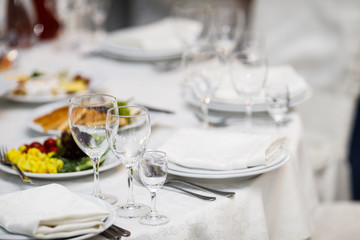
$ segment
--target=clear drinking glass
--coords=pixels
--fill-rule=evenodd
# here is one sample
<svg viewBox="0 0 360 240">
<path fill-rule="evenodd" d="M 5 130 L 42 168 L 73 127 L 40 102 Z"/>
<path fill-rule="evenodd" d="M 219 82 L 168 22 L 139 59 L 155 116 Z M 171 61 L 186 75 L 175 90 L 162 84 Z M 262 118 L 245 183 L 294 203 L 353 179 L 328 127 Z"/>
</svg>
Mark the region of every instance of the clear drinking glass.
<svg viewBox="0 0 360 240">
<path fill-rule="evenodd" d="M 128 193 L 127 202 L 119 206 L 117 212 L 119 216 L 129 218 L 139 217 L 146 214 L 151 210 L 148 206 L 136 203 L 134 200 L 133 187 L 133 174 L 134 168 L 146 151 L 150 137 L 151 131 L 149 112 L 146 108 L 138 106 L 125 106 L 114 109 L 109 109 L 107 113 L 106 128 L 106 135 L 110 148 L 116 157 L 120 159 L 123 163 L 125 165 L 128 177 Z"/>
<path fill-rule="evenodd" d="M 266 98 L 267 110 L 269 114 L 273 119 L 275 122 L 277 127 L 281 126 L 284 120 L 289 107 L 289 92 L 288 88 L 286 84 L 273 84 L 275 85 L 270 85 L 266 87 L 266 92 L 265 94 Z"/>
<path fill-rule="evenodd" d="M 81 150 L 90 157 L 93 163 L 94 175 L 94 181 L 93 196 L 100 198 L 112 204 L 117 203 L 117 198 L 109 194 L 103 194 L 100 189 L 99 178 L 99 161 L 103 154 L 108 150 L 109 146 L 106 137 L 106 132 L 105 128 L 106 124 L 106 118 L 107 110 L 112 108 L 117 107 L 117 99 L 112 96 L 104 94 L 96 94 L 92 95 L 88 95 L 76 96 L 70 99 L 69 106 L 69 124 L 72 136 Z"/>
<path fill-rule="evenodd" d="M 174 24 L 174 29 L 175 33 L 178 37 L 182 44 L 184 49 L 194 45 L 201 41 L 205 40 L 209 37 L 210 29 L 211 17 L 209 5 L 205 1 L 201 1 L 177 0 L 172 3 L 171 10 L 171 14 Z"/>
<path fill-rule="evenodd" d="M 253 54 L 246 51 L 240 51 L 233 54 L 231 60 L 231 76 L 234 87 L 238 94 L 244 101 L 246 109 L 246 114 L 248 118 L 248 122 L 251 123 L 252 113 L 252 108 L 255 99 L 259 97 L 263 90 L 266 82 L 268 68 L 267 61 L 266 57 L 262 54 Z"/>
<path fill-rule="evenodd" d="M 138 169 L 140 178 L 144 186 L 150 191 L 151 197 L 151 212 L 144 216 L 139 219 L 139 222 L 146 225 L 159 225 L 167 223 L 169 220 L 166 216 L 158 214 L 156 207 L 156 203 L 157 191 L 162 187 L 165 182 L 167 176 L 168 168 L 168 163 L 167 158 L 165 152 L 157 151 L 147 151 L 139 162 Z"/>
<path fill-rule="evenodd" d="M 100 40 L 104 35 L 106 31 L 105 27 L 105 23 L 110 7 L 110 0 L 89 0 L 89 2 L 91 9 L 91 18 L 95 28 L 95 36 L 96 40 Z"/>
<path fill-rule="evenodd" d="M 200 45 L 189 48 L 184 52 L 182 59 L 182 68 L 184 76 L 184 83 L 187 88 L 189 88 L 194 95 L 200 102 L 201 111 L 203 116 L 203 127 L 206 128 L 208 127 L 208 105 L 211 101 L 214 94 L 220 85 L 223 79 L 225 71 L 225 67 L 224 63 L 221 59 L 216 49 L 213 45 L 203 44 L 205 45 Z"/>
<path fill-rule="evenodd" d="M 213 40 L 215 45 L 222 55 L 226 60 L 235 48 L 239 41 L 242 32 L 243 32 L 245 24 L 245 16 L 242 10 L 240 9 L 234 4 L 226 3 L 228 4 L 219 3 L 212 5 L 212 12 Z"/>
</svg>

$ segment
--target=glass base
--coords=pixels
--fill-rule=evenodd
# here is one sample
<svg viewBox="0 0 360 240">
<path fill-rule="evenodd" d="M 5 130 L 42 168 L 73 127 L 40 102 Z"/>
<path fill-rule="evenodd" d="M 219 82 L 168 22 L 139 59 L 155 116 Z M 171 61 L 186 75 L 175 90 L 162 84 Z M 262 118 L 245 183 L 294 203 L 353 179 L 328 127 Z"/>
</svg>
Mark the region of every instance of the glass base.
<svg viewBox="0 0 360 240">
<path fill-rule="evenodd" d="M 169 220 L 166 216 L 162 215 L 149 215 L 151 214 L 144 216 L 139 219 L 139 223 L 146 225 L 156 226 L 159 225 L 165 224 L 169 222 Z"/>
<path fill-rule="evenodd" d="M 151 211 L 150 207 L 146 205 L 134 203 L 135 204 L 127 204 L 119 206 L 116 210 L 118 216 L 125 218 L 135 218 L 143 216 L 147 214 Z"/>
<path fill-rule="evenodd" d="M 101 193 L 98 197 L 103 200 L 107 202 L 112 205 L 116 203 L 117 203 L 118 200 L 116 196 L 109 194 L 107 194 Z"/>
</svg>

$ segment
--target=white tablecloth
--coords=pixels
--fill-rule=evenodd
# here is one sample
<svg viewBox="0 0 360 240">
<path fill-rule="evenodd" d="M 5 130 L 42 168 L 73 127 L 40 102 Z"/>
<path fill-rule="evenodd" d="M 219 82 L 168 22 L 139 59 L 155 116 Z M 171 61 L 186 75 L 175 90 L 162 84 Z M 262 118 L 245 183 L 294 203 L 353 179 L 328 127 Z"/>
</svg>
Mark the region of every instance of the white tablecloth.
<svg viewBox="0 0 360 240">
<path fill-rule="evenodd" d="M 230 199 L 218 195 L 216 201 L 208 202 L 201 200 L 173 191 L 161 189 L 158 194 L 158 211 L 170 217 L 170 222 L 166 225 L 155 227 L 144 226 L 138 223 L 136 219 L 129 219 L 117 218 L 116 223 L 132 232 L 130 239 L 256 239 L 297 240 L 309 238 L 313 229 L 312 214 L 317 204 L 317 196 L 314 187 L 311 164 L 303 157 L 304 151 L 302 147 L 302 125 L 298 115 L 294 112 L 291 116 L 292 122 L 282 131 L 289 137 L 292 154 L 291 160 L 278 169 L 250 179 L 206 180 L 197 180 L 197 182 L 222 189 L 235 191 L 236 195 Z M 104 91 L 124 99 L 134 97 L 134 102 L 176 110 L 176 115 L 164 115 L 152 129 L 150 148 L 156 148 L 179 127 L 193 127 L 201 126 L 189 107 L 181 97 L 181 75 L 178 71 L 166 72 L 158 72 L 152 65 L 117 61 L 100 57 L 84 58 L 68 52 L 54 50 L 53 46 L 49 45 L 40 46 L 22 53 L 19 65 L 28 67 L 45 65 L 62 66 L 75 66 L 80 65 L 86 69 L 99 71 L 104 77 Z M 18 142 L 25 138 L 41 136 L 27 127 L 28 116 L 37 104 L 23 104 L 0 99 L 0 144 L 7 144 L 13 142 Z M 103 192 L 115 194 L 121 203 L 126 201 L 127 187 L 126 174 L 123 167 L 120 166 L 100 174 L 100 181 Z M 21 183 L 20 178 L 0 171 L 0 194 L 11 192 L 32 187 Z M 92 193 L 93 175 L 85 177 L 56 181 L 74 191 L 86 193 Z M 150 193 L 139 184 L 135 183 L 135 200 L 150 205 Z M 273 127 L 258 127 L 257 132 L 276 132 Z M 46 184 L 52 181 L 36 179 L 39 184 Z M 236 131 L 243 131 L 242 126 L 231 126 Z"/>
</svg>

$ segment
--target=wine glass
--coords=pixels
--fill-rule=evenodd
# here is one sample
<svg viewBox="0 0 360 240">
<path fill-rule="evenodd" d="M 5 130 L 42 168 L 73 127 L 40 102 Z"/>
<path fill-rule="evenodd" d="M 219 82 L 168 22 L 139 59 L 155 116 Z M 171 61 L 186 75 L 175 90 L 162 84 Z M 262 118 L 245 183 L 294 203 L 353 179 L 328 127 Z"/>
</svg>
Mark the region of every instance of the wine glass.
<svg viewBox="0 0 360 240">
<path fill-rule="evenodd" d="M 210 29 L 210 19 L 211 17 L 209 5 L 204 2 L 193 1 L 185 0 L 180 0 L 172 2 L 171 10 L 171 14 L 174 24 L 174 29 L 175 33 L 178 37 L 182 44 L 184 49 L 185 49 L 196 44 L 200 41 L 205 41 L 209 37 Z"/>
<path fill-rule="evenodd" d="M 245 16 L 243 12 L 234 4 L 226 3 L 228 4 L 219 3 L 212 5 L 212 25 L 213 29 L 212 40 L 219 51 L 226 60 L 237 45 L 245 25 Z"/>
<path fill-rule="evenodd" d="M 128 193 L 127 202 L 121 205 L 117 210 L 118 215 L 122 217 L 131 218 L 143 216 L 150 211 L 149 207 L 145 205 L 139 204 L 134 201 L 133 186 L 133 174 L 134 168 L 145 152 L 147 148 L 151 132 L 149 112 L 146 108 L 138 106 L 124 106 L 113 109 L 109 109 L 107 113 L 106 128 L 106 137 L 112 151 L 117 158 L 121 159 L 126 168 L 128 181 Z"/>
<path fill-rule="evenodd" d="M 152 226 L 164 224 L 170 220 L 166 216 L 158 214 L 156 207 L 156 203 L 157 191 L 162 187 L 165 182 L 167 175 L 168 167 L 168 163 L 165 152 L 157 151 L 147 151 L 139 162 L 138 169 L 140 178 L 144 186 L 150 191 L 151 197 L 151 212 L 144 216 L 139 219 L 139 222 L 146 225 L 152 225 Z"/>
<path fill-rule="evenodd" d="M 105 28 L 105 23 L 110 7 L 110 0 L 90 0 L 91 12 L 91 18 L 94 24 L 95 30 L 95 37 L 98 41 L 103 36 L 106 31 Z"/>
<path fill-rule="evenodd" d="M 182 66 L 184 77 L 184 83 L 187 88 L 191 90 L 194 95 L 200 102 L 200 106 L 202 114 L 203 123 L 203 127 L 206 128 L 208 127 L 208 104 L 210 103 L 215 92 L 219 87 L 223 79 L 225 70 L 225 66 L 217 51 L 213 45 L 205 44 L 202 44 L 186 49 L 182 57 Z"/>
<path fill-rule="evenodd" d="M 236 91 L 241 98 L 243 98 L 245 104 L 248 123 L 251 124 L 252 116 L 252 108 L 255 99 L 259 97 L 264 87 L 266 81 L 268 68 L 267 61 L 266 57 L 262 54 L 256 54 L 250 53 L 246 51 L 240 51 L 233 54 L 231 60 L 231 76 L 233 85 Z"/>
<path fill-rule="evenodd" d="M 273 85 L 269 85 L 266 87 L 265 96 L 268 114 L 273 118 L 278 129 L 279 129 L 283 122 L 284 122 L 285 116 L 288 111 L 289 105 L 289 92 L 288 88 L 286 84 L 271 84 Z"/>
<path fill-rule="evenodd" d="M 105 194 L 101 192 L 99 180 L 99 162 L 101 157 L 109 148 L 106 138 L 106 132 L 105 128 L 106 124 L 106 114 L 108 109 L 117 107 L 117 99 L 112 96 L 104 94 L 95 94 L 93 95 L 86 95 L 76 96 L 70 99 L 69 106 L 69 124 L 71 133 L 76 143 L 83 152 L 91 158 L 93 164 L 94 174 L 94 181 L 93 196 L 100 198 L 112 204 L 117 203 L 117 198 L 109 194 Z"/>
</svg>

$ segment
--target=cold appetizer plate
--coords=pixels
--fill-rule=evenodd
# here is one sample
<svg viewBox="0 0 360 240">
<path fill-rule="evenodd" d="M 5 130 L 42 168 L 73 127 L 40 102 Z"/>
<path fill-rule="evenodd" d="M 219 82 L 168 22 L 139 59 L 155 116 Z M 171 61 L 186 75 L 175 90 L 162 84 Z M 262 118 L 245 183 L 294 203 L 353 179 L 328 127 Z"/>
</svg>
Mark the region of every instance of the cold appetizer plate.
<svg viewBox="0 0 360 240">
<path fill-rule="evenodd" d="M 70 172 L 56 173 L 39 173 L 29 172 L 23 171 L 27 176 L 31 178 L 46 179 L 59 179 L 74 178 L 83 176 L 92 175 L 93 171 L 91 162 L 76 160 L 77 167 L 73 166 L 66 165 Z M 108 170 L 113 168 L 121 164 L 121 161 L 117 160 L 110 150 L 103 158 L 103 161 L 99 169 L 100 172 Z M 32 138 L 24 140 L 16 144 L 11 146 L 7 146 L 8 150 L 14 149 L 16 150 L 22 145 L 27 144 L 30 146 L 31 143 L 36 143 L 36 142 L 43 144 L 48 138 L 57 139 L 57 136 L 53 136 L 51 137 L 46 137 Z M 18 175 L 18 173 L 8 166 L 0 164 L 0 170 L 7 173 L 14 175 Z M 70 169 L 74 167 L 74 170 Z"/>
</svg>

